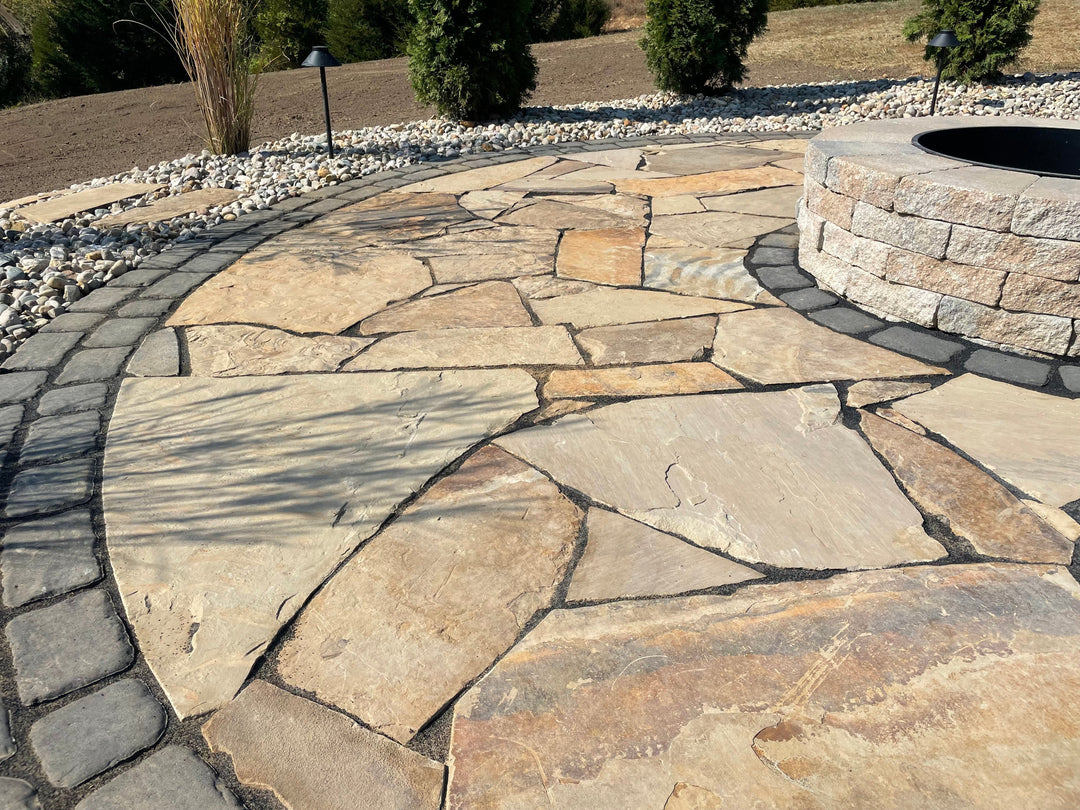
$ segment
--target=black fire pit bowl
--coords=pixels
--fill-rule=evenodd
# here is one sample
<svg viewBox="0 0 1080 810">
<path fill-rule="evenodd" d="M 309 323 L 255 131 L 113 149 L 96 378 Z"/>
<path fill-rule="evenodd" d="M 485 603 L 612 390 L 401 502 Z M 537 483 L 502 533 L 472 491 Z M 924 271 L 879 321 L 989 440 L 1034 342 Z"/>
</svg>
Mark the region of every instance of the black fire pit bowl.
<svg viewBox="0 0 1080 810">
<path fill-rule="evenodd" d="M 927 131 L 914 137 L 911 143 L 931 154 L 989 167 L 1054 177 L 1080 179 L 1080 129 L 1008 126 L 986 126 L 982 127 L 962 127 Z"/>
</svg>

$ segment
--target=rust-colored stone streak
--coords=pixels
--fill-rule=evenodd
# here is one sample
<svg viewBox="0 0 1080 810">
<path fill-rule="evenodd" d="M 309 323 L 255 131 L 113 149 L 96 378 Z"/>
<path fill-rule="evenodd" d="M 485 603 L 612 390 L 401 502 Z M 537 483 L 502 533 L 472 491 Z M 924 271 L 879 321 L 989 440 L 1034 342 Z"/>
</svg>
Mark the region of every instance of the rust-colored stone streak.
<svg viewBox="0 0 1080 810">
<path fill-rule="evenodd" d="M 750 587 L 733 597 L 698 597 L 600 606 L 553 613 L 457 704 L 451 746 L 450 810 L 537 807 L 660 808 L 692 784 L 695 794 L 733 808 L 1074 808 L 1080 800 L 1080 715 L 1073 699 L 1080 684 L 1080 587 L 1062 568 L 1006 564 L 906 568 L 844 575 L 827 580 Z"/>
</svg>

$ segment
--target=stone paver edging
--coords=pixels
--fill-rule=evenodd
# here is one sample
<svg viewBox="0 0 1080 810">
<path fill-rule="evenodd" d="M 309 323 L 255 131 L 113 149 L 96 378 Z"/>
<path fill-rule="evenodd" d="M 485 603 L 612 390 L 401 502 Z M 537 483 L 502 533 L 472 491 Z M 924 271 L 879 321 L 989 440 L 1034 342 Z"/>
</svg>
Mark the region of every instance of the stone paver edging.
<svg viewBox="0 0 1080 810">
<path fill-rule="evenodd" d="M 764 788 L 774 803 L 818 795 L 827 807 L 852 799 L 850 730 L 910 704 L 953 751 L 981 743 L 935 716 L 937 700 L 983 700 L 1019 688 L 1015 716 L 984 716 L 984 728 L 1008 721 L 1018 750 L 1038 739 L 1047 718 L 1064 713 L 1076 678 L 1073 560 L 1080 478 L 1069 428 L 1077 419 L 1074 365 L 1008 355 L 868 317 L 814 287 L 797 262 L 791 139 L 711 136 L 596 143 L 419 166 L 331 188 L 217 228 L 206 238 L 175 247 L 91 295 L 18 350 L 0 375 L 0 422 L 5 430 L 2 679 L 0 795 L 55 808 L 147 807 L 167 794 L 174 807 L 301 807 L 368 789 L 388 807 L 501 806 L 532 796 L 573 806 L 626 806 L 627 798 L 671 809 L 745 800 L 747 785 L 715 777 L 733 772 L 785 774 Z M 691 660 L 731 660 L 731 684 L 747 677 L 725 649 L 746 636 L 733 616 L 757 614 L 755 637 L 833 636 L 773 651 L 778 679 L 770 713 L 756 717 L 742 697 L 678 674 L 682 632 L 699 634 Z M 1027 774 L 971 756 L 965 768 L 1059 807 L 1076 799 L 1068 787 L 1038 782 L 1040 768 L 1067 767 L 1080 735 L 1064 735 Z M 974 793 L 920 756 L 920 788 L 883 771 L 881 797 L 923 789 L 927 807 Z M 858 640 L 908 626 L 926 653 L 885 654 Z M 998 426 L 997 447 L 982 446 L 959 415 L 982 406 L 980 424 Z M 299 748 L 285 751 L 252 729 L 306 728 Z M 841 627 L 825 604 L 877 593 Z M 909 693 L 850 701 L 901 671 Z M 864 730 L 860 742 L 903 764 L 903 745 Z M 729 736 L 757 756 L 740 764 L 721 746 L 686 743 Z M 771 604 L 807 614 L 806 624 L 768 626 Z M 956 616 L 942 642 L 924 635 L 936 610 Z M 732 705 L 725 729 L 708 724 L 695 706 Z M 958 684 L 942 693 L 928 662 L 937 655 Z M 534 729 L 519 714 L 522 683 L 548 685 L 525 705 Z M 647 748 L 659 741 L 680 753 L 661 767 Z M 1038 651 L 1016 640 L 1035 626 L 1049 639 Z M 1013 617 L 988 635 L 979 611 Z M 833 669 L 851 694 L 820 688 Z M 836 722 L 812 731 L 806 719 L 824 710 Z M 572 717 L 564 735 L 549 733 L 553 716 Z M 341 747 L 318 753 L 324 735 L 341 735 Z M 657 727 L 656 698 L 677 727 Z M 609 732 L 631 747 L 610 757 Z M 1037 412 L 1038 434 L 1015 428 Z M 283 287 L 309 272 L 311 287 Z M 1025 667 L 1037 655 L 1044 679 Z"/>
</svg>

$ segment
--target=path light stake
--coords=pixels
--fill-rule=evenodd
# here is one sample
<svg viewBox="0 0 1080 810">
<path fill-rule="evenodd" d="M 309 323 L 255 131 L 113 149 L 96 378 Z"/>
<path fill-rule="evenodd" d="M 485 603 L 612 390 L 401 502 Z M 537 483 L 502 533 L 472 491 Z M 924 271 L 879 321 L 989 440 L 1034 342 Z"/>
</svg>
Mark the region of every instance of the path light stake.
<svg viewBox="0 0 1080 810">
<path fill-rule="evenodd" d="M 314 46 L 311 52 L 302 63 L 302 67 L 318 67 L 320 72 L 324 109 L 329 157 L 332 159 L 334 155 L 332 137 L 325 68 L 339 66 L 341 64 L 329 51 L 327 46 Z"/>
<path fill-rule="evenodd" d="M 959 41 L 951 29 L 946 29 L 936 34 L 929 42 L 927 46 L 941 49 L 950 49 L 960 45 Z M 936 105 L 943 66 L 943 52 L 939 50 L 936 58 L 937 64 L 937 70 L 930 111 L 930 116 L 935 115 Z"/>
</svg>

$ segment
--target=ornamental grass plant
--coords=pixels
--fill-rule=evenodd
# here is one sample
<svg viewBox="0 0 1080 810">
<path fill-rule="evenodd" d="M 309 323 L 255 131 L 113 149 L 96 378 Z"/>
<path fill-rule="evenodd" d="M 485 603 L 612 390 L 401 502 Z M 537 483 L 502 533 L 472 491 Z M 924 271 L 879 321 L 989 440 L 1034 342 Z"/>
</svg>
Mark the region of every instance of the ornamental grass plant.
<svg viewBox="0 0 1080 810">
<path fill-rule="evenodd" d="M 196 91 L 197 100 L 206 128 L 208 147 L 215 154 L 236 154 L 247 150 L 249 144 L 258 74 L 251 72 L 247 11 L 243 0 L 174 0 L 176 19 L 170 38 Z"/>
</svg>

